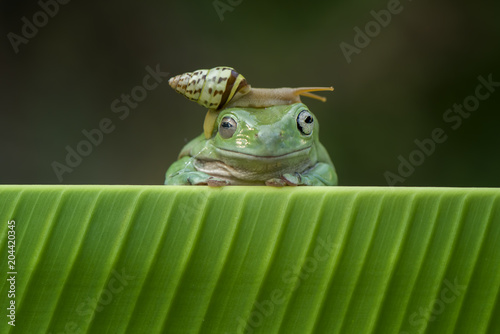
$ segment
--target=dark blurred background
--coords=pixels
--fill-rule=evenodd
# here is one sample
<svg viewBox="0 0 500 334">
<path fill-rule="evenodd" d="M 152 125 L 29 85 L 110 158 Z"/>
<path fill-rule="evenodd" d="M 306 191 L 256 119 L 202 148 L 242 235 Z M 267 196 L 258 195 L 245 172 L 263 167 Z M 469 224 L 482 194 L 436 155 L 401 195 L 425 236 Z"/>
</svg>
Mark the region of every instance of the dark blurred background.
<svg viewBox="0 0 500 334">
<path fill-rule="evenodd" d="M 201 133 L 205 109 L 180 96 L 169 87 L 166 79 L 154 89 L 122 120 L 123 113 L 114 113 L 110 104 L 143 83 L 148 67 L 174 75 L 219 65 L 233 66 L 255 87 L 335 86 L 334 93 L 321 93 L 329 98 L 326 103 L 302 98 L 319 119 L 321 128 L 320 137 L 333 159 L 342 185 L 388 185 L 388 171 L 399 177 L 393 184 L 399 186 L 500 186 L 499 126 L 500 116 L 500 86 L 485 99 L 458 126 L 458 120 L 445 122 L 443 116 L 454 104 L 473 103 L 479 75 L 500 83 L 500 2 L 404 0 L 396 8 L 394 1 L 327 1 L 309 2 L 232 0 L 159 2 L 155 1 L 72 1 L 54 6 L 55 0 L 37 2 L 2 0 L 0 25 L 2 40 L 0 47 L 0 100 L 1 144 L 0 184 L 163 184 L 165 172 L 185 143 Z M 111 120 L 114 130 L 103 135 L 102 142 L 58 178 L 54 170 L 54 161 L 66 166 L 67 145 L 74 149 L 85 137 L 81 131 L 96 129 L 105 117 Z M 428 139 L 435 128 L 442 128 L 447 140 L 436 144 L 434 152 L 422 158 L 414 141 Z M 350 54 L 350 64 L 341 48 L 343 42 L 355 48 L 355 26 L 364 31 L 367 24 L 372 31 L 369 44 Z M 387 10 L 388 6 L 399 10 L 385 27 L 374 23 L 373 11 Z M 398 173 L 401 158 L 411 159 L 419 165 Z M 36 33 L 24 25 L 38 24 Z"/>
</svg>

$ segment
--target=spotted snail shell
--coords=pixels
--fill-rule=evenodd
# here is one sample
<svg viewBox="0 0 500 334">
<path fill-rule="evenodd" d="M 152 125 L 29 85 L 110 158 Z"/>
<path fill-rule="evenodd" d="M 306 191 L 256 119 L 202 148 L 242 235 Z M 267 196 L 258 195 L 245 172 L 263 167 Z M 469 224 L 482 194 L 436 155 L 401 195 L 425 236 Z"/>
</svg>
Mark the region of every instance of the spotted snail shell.
<svg viewBox="0 0 500 334">
<path fill-rule="evenodd" d="M 247 93 L 252 89 L 243 76 L 230 67 L 221 66 L 210 69 L 203 69 L 178 75 L 169 79 L 169 85 L 177 92 L 183 95 L 187 98 L 203 106 L 212 110 L 220 110 L 234 98 L 238 98 Z"/>
</svg>

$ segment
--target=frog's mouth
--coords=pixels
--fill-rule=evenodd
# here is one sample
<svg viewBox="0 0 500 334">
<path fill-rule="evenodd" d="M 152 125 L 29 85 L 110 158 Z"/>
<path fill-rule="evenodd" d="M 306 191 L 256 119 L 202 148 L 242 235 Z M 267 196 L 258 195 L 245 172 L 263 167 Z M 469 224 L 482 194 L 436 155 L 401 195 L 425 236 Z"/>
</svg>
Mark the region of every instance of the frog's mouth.
<svg viewBox="0 0 500 334">
<path fill-rule="evenodd" d="M 198 158 L 195 163 L 195 168 L 210 175 L 226 178 L 232 180 L 241 180 L 253 182 L 261 181 L 263 182 L 287 173 L 301 172 L 311 167 L 316 162 L 310 156 L 313 149 L 312 144 L 310 146 L 282 154 L 276 155 L 258 155 L 250 153 L 246 153 L 220 148 L 215 148 L 216 156 L 216 160 L 212 157 L 208 159 Z"/>
<path fill-rule="evenodd" d="M 280 160 L 285 158 L 288 159 L 301 156 L 303 155 L 307 155 L 311 149 L 312 146 L 308 146 L 308 147 L 278 155 L 258 155 L 240 152 L 221 148 L 216 148 L 216 151 L 223 156 L 231 158 L 238 158 L 250 160 L 260 160 L 265 159 L 269 161 L 276 160 Z"/>
</svg>

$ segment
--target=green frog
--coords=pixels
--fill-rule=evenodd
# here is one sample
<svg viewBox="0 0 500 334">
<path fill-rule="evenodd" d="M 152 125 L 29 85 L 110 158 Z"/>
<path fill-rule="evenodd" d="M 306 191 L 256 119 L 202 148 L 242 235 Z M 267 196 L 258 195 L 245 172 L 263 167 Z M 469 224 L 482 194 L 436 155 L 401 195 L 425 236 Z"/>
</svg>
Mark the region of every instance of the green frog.
<svg viewBox="0 0 500 334">
<path fill-rule="evenodd" d="M 264 108 L 242 107 L 229 107 L 218 111 L 209 132 L 202 134 L 187 144 L 182 150 L 177 161 L 170 166 L 166 173 L 165 185 L 204 185 L 215 186 L 238 185 L 299 186 L 337 186 L 337 175 L 333 164 L 326 150 L 318 139 L 319 125 L 317 119 L 304 103 L 294 103 L 270 106 Z"/>
</svg>

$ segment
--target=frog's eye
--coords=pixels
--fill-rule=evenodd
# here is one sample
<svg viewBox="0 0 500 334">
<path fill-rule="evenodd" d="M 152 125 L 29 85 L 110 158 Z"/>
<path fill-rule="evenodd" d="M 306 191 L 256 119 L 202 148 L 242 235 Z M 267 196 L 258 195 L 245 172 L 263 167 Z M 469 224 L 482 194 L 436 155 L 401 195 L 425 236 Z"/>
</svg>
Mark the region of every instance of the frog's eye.
<svg viewBox="0 0 500 334">
<path fill-rule="evenodd" d="M 297 127 L 301 133 L 305 135 L 309 135 L 312 133 L 314 125 L 314 120 L 312 114 L 306 110 L 302 110 L 299 114 L 297 118 Z"/>
<path fill-rule="evenodd" d="M 218 131 L 221 137 L 225 139 L 231 138 L 235 132 L 237 127 L 237 123 L 236 120 L 231 117 L 224 117 L 221 121 L 219 126 L 219 130 Z"/>
</svg>

